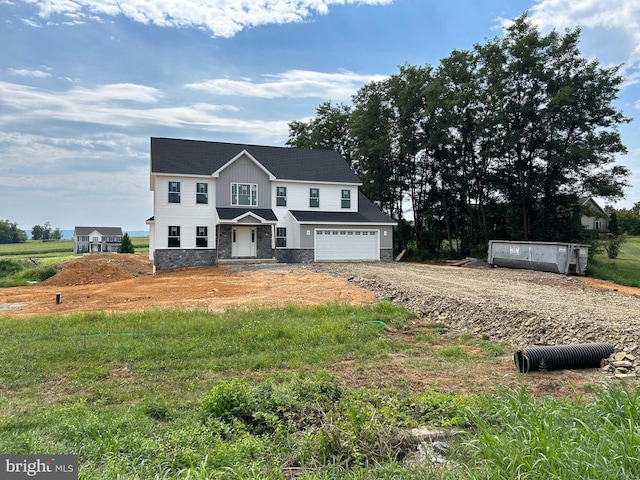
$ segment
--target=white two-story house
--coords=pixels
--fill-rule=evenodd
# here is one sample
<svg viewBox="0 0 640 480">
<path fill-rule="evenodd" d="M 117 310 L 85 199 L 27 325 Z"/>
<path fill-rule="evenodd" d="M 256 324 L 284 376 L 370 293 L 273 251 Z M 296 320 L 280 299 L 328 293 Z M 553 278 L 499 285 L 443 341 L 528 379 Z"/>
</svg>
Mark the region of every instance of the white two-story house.
<svg viewBox="0 0 640 480">
<path fill-rule="evenodd" d="M 361 182 L 344 158 L 335 151 L 302 149 L 163 138 L 151 138 L 151 159 L 150 188 L 153 193 L 153 216 L 146 221 L 149 226 L 149 255 L 158 270 L 200 265 L 213 265 L 233 259 L 264 260 L 292 263 L 332 260 L 369 261 L 393 261 L 393 227 L 397 224 L 359 191 Z"/>
<path fill-rule="evenodd" d="M 118 251 L 121 245 L 123 235 L 121 227 L 93 227 L 75 226 L 73 236 L 74 243 L 73 254 L 98 253 L 110 252 L 114 253 Z"/>
</svg>

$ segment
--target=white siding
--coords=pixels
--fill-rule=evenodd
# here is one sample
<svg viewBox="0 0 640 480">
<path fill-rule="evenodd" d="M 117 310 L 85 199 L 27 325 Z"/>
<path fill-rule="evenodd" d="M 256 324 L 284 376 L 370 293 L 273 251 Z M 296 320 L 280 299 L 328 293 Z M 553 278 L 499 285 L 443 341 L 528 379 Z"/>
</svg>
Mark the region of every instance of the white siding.
<svg viewBox="0 0 640 480">
<path fill-rule="evenodd" d="M 196 226 L 208 226 L 208 248 L 215 248 L 215 227 L 217 219 L 217 214 L 215 208 L 215 194 L 216 186 L 215 179 L 208 177 L 162 176 L 156 176 L 155 184 L 154 203 L 155 232 L 154 241 L 156 249 L 168 249 L 168 226 L 180 226 L 180 249 L 196 249 Z M 180 181 L 180 203 L 168 203 L 168 185 L 168 181 Z M 208 183 L 208 204 L 196 204 L 196 184 L 200 182 Z"/>
<path fill-rule="evenodd" d="M 272 205 L 275 205 L 276 190 L 276 186 L 287 186 L 287 209 L 292 210 L 327 211 L 340 212 L 358 212 L 358 187 L 354 185 L 339 185 L 304 183 L 296 183 L 272 182 Z M 309 207 L 309 194 L 310 188 L 319 188 L 320 200 L 319 208 Z M 349 209 L 344 209 L 341 207 L 342 193 L 343 188 L 351 191 L 351 205 Z"/>
</svg>

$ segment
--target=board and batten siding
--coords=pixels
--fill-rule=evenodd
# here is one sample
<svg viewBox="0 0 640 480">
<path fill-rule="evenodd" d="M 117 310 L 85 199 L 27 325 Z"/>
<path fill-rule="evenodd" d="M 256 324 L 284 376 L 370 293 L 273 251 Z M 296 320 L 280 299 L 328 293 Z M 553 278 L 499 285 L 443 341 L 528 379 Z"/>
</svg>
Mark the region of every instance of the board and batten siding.
<svg viewBox="0 0 640 480">
<path fill-rule="evenodd" d="M 180 249 L 196 249 L 196 226 L 208 226 L 208 244 L 207 249 L 215 249 L 215 230 L 217 215 L 215 207 L 216 189 L 216 180 L 211 177 L 181 176 L 161 176 L 155 177 L 154 202 L 155 221 L 154 244 L 156 249 L 168 249 L 168 226 L 180 226 Z M 168 203 L 168 185 L 170 181 L 180 181 L 180 203 Z M 208 183 L 208 204 L 198 204 L 196 201 L 196 183 Z"/>
<path fill-rule="evenodd" d="M 219 173 L 217 184 L 216 202 L 218 207 L 234 207 L 231 204 L 231 183 L 256 184 L 258 189 L 258 194 L 257 198 L 258 204 L 254 208 L 271 208 L 271 184 L 268 175 L 251 160 L 245 156 L 238 158 L 238 159 Z"/>
</svg>

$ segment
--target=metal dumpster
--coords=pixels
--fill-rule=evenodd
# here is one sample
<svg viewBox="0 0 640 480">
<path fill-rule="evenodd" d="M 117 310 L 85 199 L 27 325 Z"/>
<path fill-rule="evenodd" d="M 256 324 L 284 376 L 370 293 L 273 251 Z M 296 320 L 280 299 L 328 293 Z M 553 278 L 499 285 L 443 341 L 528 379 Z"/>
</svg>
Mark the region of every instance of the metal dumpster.
<svg viewBox="0 0 640 480">
<path fill-rule="evenodd" d="M 588 245 L 556 242 L 524 242 L 512 241 L 490 240 L 488 248 L 488 263 L 497 266 L 511 268 L 530 269 L 556 273 L 585 275 L 588 258 Z"/>
</svg>

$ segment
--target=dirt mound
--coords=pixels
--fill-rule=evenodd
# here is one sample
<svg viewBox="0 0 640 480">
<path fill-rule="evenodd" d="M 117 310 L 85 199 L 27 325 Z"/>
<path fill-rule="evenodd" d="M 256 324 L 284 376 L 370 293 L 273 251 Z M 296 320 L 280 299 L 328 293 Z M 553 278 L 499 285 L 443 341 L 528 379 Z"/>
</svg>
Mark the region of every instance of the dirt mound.
<svg viewBox="0 0 640 480">
<path fill-rule="evenodd" d="M 81 257 L 58 265 L 60 272 L 41 284 L 51 286 L 63 286 L 86 285 L 115 282 L 143 275 L 151 274 L 153 269 L 152 262 L 146 257 L 133 254 L 96 254 L 92 255 L 85 255 Z"/>
</svg>

